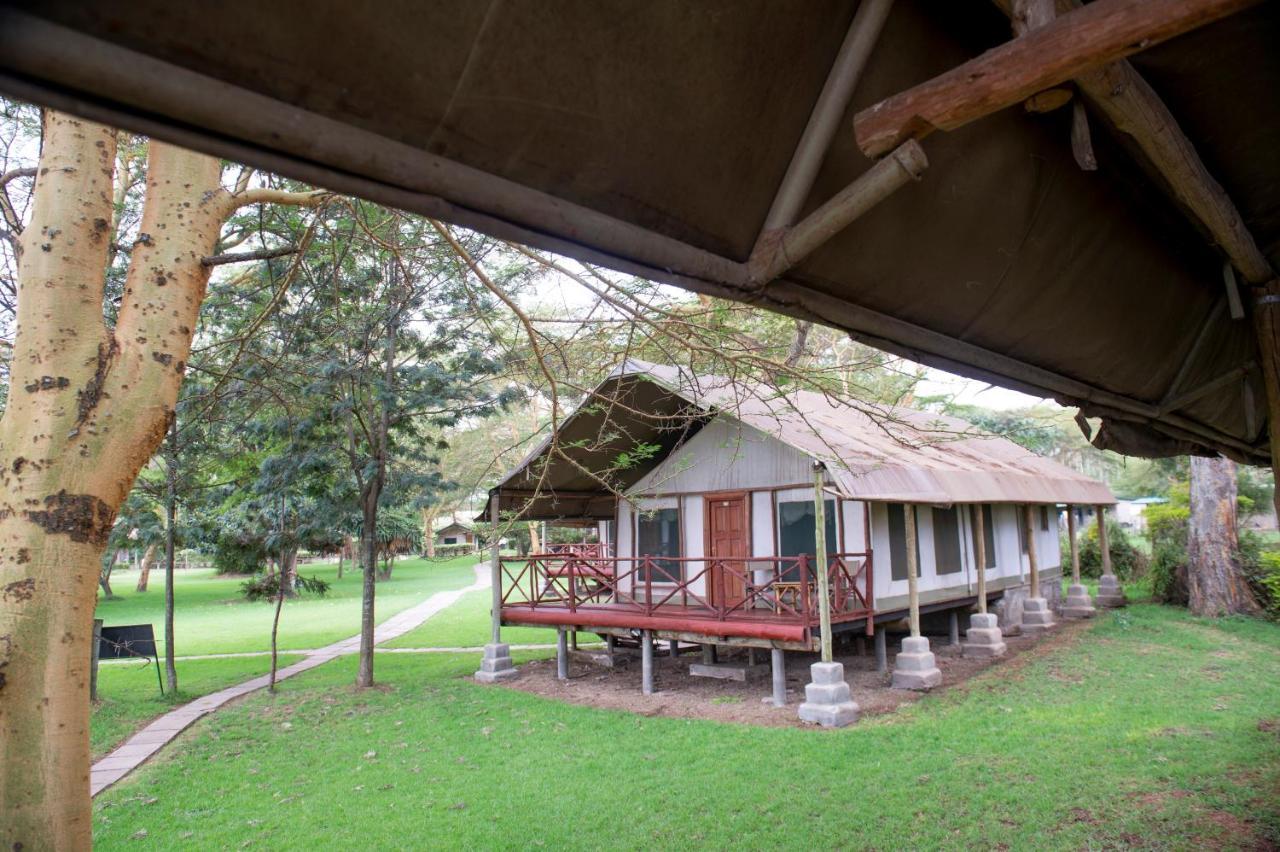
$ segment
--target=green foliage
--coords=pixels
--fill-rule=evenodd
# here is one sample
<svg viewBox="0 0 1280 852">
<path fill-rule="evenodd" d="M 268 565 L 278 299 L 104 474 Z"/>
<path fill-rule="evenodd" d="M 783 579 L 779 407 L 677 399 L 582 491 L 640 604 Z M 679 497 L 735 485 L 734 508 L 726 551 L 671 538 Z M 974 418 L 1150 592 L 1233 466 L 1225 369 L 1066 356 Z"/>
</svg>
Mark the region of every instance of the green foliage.
<svg viewBox="0 0 1280 852">
<path fill-rule="evenodd" d="M 1144 510 L 1147 526 L 1147 533 L 1152 545 L 1151 574 L 1152 593 L 1156 599 L 1166 603 L 1185 605 L 1187 598 L 1185 579 L 1187 529 L 1189 509 L 1184 505 L 1156 504 L 1148 505 Z"/>
<path fill-rule="evenodd" d="M 1112 570 L 1121 581 L 1130 581 L 1144 576 L 1148 567 L 1148 559 L 1135 545 L 1126 530 L 1112 519 L 1107 522 L 1108 545 L 1111 556 Z M 1102 572 L 1102 557 L 1096 522 L 1085 530 L 1080 548 L 1081 574 L 1087 577 L 1100 577 Z"/>
<path fill-rule="evenodd" d="M 260 577 L 253 577 L 241 584 L 242 593 L 249 602 L 274 601 L 280 591 L 280 572 Z M 311 594 L 323 598 L 330 592 L 331 584 L 317 577 L 307 577 L 300 574 L 295 577 L 295 591 L 299 594 Z"/>
<path fill-rule="evenodd" d="M 1280 621 L 1280 552 L 1273 550 L 1259 550 L 1253 560 L 1242 559 L 1246 575 L 1254 592 L 1269 618 Z M 1250 532 L 1247 536 L 1255 542 L 1259 541 L 1256 535 Z"/>
</svg>

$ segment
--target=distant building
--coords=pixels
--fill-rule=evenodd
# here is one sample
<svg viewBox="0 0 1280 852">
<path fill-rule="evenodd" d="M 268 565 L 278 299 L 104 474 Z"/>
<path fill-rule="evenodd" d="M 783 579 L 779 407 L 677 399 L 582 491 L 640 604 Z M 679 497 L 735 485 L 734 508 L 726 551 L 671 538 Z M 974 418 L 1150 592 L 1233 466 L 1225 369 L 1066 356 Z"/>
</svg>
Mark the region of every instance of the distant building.
<svg viewBox="0 0 1280 852">
<path fill-rule="evenodd" d="M 1164 504 L 1168 502 L 1167 498 L 1149 496 L 1127 500 L 1118 500 L 1115 507 L 1115 516 L 1118 523 L 1127 530 L 1137 532 L 1144 532 L 1146 528 L 1145 510 L 1147 506 L 1155 504 Z"/>
</svg>

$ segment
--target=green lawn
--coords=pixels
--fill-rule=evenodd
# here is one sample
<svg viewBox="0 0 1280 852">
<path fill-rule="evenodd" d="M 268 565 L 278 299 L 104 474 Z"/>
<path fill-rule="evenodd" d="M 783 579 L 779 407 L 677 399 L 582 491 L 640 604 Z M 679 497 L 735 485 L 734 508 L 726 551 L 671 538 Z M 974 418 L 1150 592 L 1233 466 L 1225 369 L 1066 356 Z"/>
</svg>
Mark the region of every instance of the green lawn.
<svg viewBox="0 0 1280 852">
<path fill-rule="evenodd" d="M 466 594 L 452 606 L 433 617 L 414 630 L 382 646 L 391 648 L 444 647 L 477 647 L 489 641 L 490 627 L 491 590 L 484 589 Z M 503 641 L 510 644 L 553 644 L 556 640 L 556 630 L 548 628 L 518 627 L 504 627 L 502 631 Z M 580 633 L 580 642 L 599 642 L 596 634 Z"/>
<path fill-rule="evenodd" d="M 98 680 L 99 703 L 92 710 L 90 730 L 91 750 L 95 760 L 112 749 L 146 723 L 173 708 L 196 698 L 266 673 L 270 670 L 270 657 L 256 657 L 177 661 L 179 692 L 175 695 L 160 696 L 154 664 L 142 665 L 135 663 L 105 663 L 100 666 Z M 302 658 L 296 655 L 280 655 L 278 667 L 282 668 Z"/>
<path fill-rule="evenodd" d="M 176 653 L 186 655 L 268 650 L 273 607 L 269 602 L 249 603 L 239 593 L 244 577 L 222 577 L 205 568 L 177 572 L 175 587 L 175 615 Z M 359 629 L 361 577 L 358 571 L 347 571 L 341 580 L 336 580 L 336 562 L 299 566 L 303 576 L 317 576 L 334 584 L 325 599 L 307 595 L 286 603 L 280 621 L 280 649 L 288 650 L 316 648 L 356 634 Z M 468 585 L 474 580 L 475 555 L 441 561 L 410 559 L 398 561 L 391 579 L 377 584 L 376 614 L 379 623 L 435 593 Z M 119 599 L 99 600 L 97 614 L 109 626 L 152 622 L 159 637 L 163 633 L 164 573 L 153 570 L 150 590 L 142 594 L 135 593 L 136 572 L 116 571 L 112 579 Z"/>
<path fill-rule="evenodd" d="M 95 802 L 95 833 L 100 848 L 532 848 L 1097 848 L 1246 848 L 1280 839 L 1280 626 L 1257 621 L 1192 619 L 1183 611 L 1145 604 L 1103 616 L 1074 644 L 998 666 L 968 683 L 843 730 L 760 729 L 695 720 L 652 718 L 563 704 L 467 680 L 476 663 L 470 655 L 387 656 L 378 661 L 383 689 L 357 692 L 350 686 L 356 660 L 347 657 L 286 682 L 276 697 L 260 694 L 199 724 L 160 758 Z"/>
</svg>

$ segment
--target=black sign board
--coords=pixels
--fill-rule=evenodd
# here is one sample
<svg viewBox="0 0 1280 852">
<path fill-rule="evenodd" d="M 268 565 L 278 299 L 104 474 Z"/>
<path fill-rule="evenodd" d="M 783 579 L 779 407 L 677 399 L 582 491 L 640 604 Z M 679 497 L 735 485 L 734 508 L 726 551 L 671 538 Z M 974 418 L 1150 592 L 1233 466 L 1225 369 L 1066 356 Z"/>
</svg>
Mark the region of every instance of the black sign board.
<svg viewBox="0 0 1280 852">
<path fill-rule="evenodd" d="M 99 651 L 99 659 L 137 658 L 150 661 L 154 659 L 161 692 L 163 695 L 163 683 L 160 673 L 156 641 L 152 624 L 119 626 L 104 626 L 100 628 Z"/>
</svg>

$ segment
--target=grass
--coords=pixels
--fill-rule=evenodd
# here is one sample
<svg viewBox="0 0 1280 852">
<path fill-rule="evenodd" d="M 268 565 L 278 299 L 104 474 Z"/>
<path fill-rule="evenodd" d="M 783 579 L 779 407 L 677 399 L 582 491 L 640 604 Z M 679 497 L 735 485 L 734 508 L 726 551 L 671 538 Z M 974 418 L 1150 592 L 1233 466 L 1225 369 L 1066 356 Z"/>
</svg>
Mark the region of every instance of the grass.
<svg viewBox="0 0 1280 852">
<path fill-rule="evenodd" d="M 176 653 L 183 655 L 268 650 L 274 606 L 268 602 L 248 603 L 239 592 L 243 577 L 221 577 L 208 568 L 179 571 L 175 581 L 175 619 Z M 317 576 L 333 584 L 327 597 L 304 596 L 286 603 L 281 617 L 279 646 L 283 651 L 316 648 L 356 634 L 359 629 L 361 580 L 359 572 L 348 570 L 340 580 L 336 578 L 336 562 L 299 566 L 305 576 Z M 376 615 L 379 622 L 425 599 L 433 593 L 469 585 L 474 579 L 475 555 L 443 561 L 399 559 L 390 580 L 377 583 Z M 154 623 L 158 635 L 162 634 L 164 589 L 163 572 L 153 571 L 149 592 L 135 593 L 136 572 L 116 570 L 112 579 L 118 598 L 99 600 L 96 614 L 108 625 Z"/>
<path fill-rule="evenodd" d="M 1101 616 L 1077 642 L 998 666 L 969 682 L 841 731 L 754 728 L 696 720 L 651 718 L 563 704 L 509 689 L 476 685 L 464 677 L 476 667 L 473 655 L 384 656 L 378 660 L 383 689 L 355 692 L 350 685 L 356 660 L 347 657 L 286 682 L 276 697 L 259 694 L 198 724 L 163 756 L 95 802 L 95 834 L 99 849 L 264 847 L 274 849 L 355 848 L 877 848 L 960 847 L 1075 848 L 1143 845 L 1154 848 L 1243 848 L 1280 838 L 1280 626 L 1259 621 L 1194 619 L 1180 610 L 1144 604 Z"/>
<path fill-rule="evenodd" d="M 268 672 L 270 668 L 270 659 L 265 657 L 177 661 L 179 691 L 175 694 L 160 696 L 155 666 L 132 663 L 105 663 L 100 666 L 98 678 L 99 703 L 93 707 L 90 726 L 91 751 L 95 760 L 113 749 L 140 727 L 178 705 Z M 298 655 L 279 655 L 280 669 L 299 659 Z"/>
<path fill-rule="evenodd" d="M 398 648 L 439 647 L 477 647 L 489 641 L 490 625 L 491 590 L 484 589 L 466 594 L 453 605 L 430 619 L 417 628 L 392 641 L 383 643 L 383 647 Z M 509 644 L 555 644 L 556 630 L 548 628 L 524 627 L 503 627 L 502 640 Z M 600 640 L 594 634 L 580 633 L 581 642 L 595 642 Z"/>
</svg>

